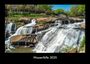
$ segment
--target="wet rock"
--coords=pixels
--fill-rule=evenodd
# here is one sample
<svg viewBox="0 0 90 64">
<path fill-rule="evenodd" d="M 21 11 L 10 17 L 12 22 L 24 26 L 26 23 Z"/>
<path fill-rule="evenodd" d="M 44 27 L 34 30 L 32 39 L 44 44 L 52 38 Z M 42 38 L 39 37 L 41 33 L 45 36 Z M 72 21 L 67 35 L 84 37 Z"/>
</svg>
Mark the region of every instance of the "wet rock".
<svg viewBox="0 0 90 64">
<path fill-rule="evenodd" d="M 80 27 L 83 29 L 85 29 L 85 23 L 82 23 L 81 25 L 80 23 Z"/>
</svg>

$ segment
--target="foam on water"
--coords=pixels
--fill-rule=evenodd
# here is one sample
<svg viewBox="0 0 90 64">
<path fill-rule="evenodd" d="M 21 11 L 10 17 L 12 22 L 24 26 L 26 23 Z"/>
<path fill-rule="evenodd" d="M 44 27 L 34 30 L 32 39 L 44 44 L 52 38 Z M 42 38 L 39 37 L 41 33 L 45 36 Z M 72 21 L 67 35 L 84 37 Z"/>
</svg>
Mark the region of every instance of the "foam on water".
<svg viewBox="0 0 90 64">
<path fill-rule="evenodd" d="M 42 37 L 41 41 L 37 44 L 33 51 L 37 53 L 52 53 L 63 52 L 61 50 L 66 47 L 71 47 L 72 45 L 73 48 L 77 47 L 77 43 L 79 43 L 83 36 L 80 35 L 84 35 L 84 32 L 78 29 L 73 29 L 76 28 L 80 28 L 79 24 L 81 23 L 75 23 L 73 24 L 69 24 L 65 26 L 63 27 L 65 28 L 62 28 L 52 27 L 50 31 L 46 32 L 46 34 Z M 58 27 L 62 26 L 58 24 Z M 63 29 L 66 28 L 68 29 Z"/>
<path fill-rule="evenodd" d="M 36 23 L 37 22 L 33 19 L 31 23 L 25 25 L 18 28 L 14 34 L 7 38 L 9 39 L 5 40 L 5 44 L 7 48 L 10 48 L 11 44 L 10 41 L 11 37 L 18 35 L 22 35 L 31 34 L 33 30 L 33 27 Z M 5 29 L 8 30 L 10 28 Z M 10 25 L 11 25 L 11 24 L 10 23 Z"/>
</svg>

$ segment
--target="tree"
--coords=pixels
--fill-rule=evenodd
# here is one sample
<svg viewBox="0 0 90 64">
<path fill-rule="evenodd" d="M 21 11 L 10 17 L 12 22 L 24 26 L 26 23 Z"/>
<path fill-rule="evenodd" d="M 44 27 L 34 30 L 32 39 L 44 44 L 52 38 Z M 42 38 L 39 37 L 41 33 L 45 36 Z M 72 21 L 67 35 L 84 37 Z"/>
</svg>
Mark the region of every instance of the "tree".
<svg viewBox="0 0 90 64">
<path fill-rule="evenodd" d="M 29 13 L 33 11 L 34 7 L 33 5 L 26 5 L 24 9 L 29 12 Z"/>
<path fill-rule="evenodd" d="M 78 15 L 78 11 L 77 13 L 78 10 L 78 7 L 76 6 L 72 6 L 70 10 L 70 16 L 77 16 Z"/>
<path fill-rule="evenodd" d="M 51 11 L 52 6 L 48 5 L 37 5 L 38 11 L 42 13 L 48 13 L 46 12 Z"/>
<path fill-rule="evenodd" d="M 53 13 L 57 14 L 64 13 L 64 10 L 62 9 L 58 9 L 53 11 L 55 12 Z"/>
<path fill-rule="evenodd" d="M 85 15 L 85 5 L 78 5 L 76 6 L 72 6 L 70 10 L 70 16 L 78 16 Z"/>
<path fill-rule="evenodd" d="M 78 14 L 81 15 L 85 15 L 85 5 L 79 5 L 78 8 Z"/>
<path fill-rule="evenodd" d="M 9 8 L 10 13 L 12 10 L 12 14 L 14 12 L 22 13 L 23 12 L 24 14 L 24 12 L 33 13 L 46 13 L 46 14 L 51 12 L 52 10 L 52 6 L 50 5 L 29 5 L 26 4 L 22 5 L 5 5 L 8 10 Z M 26 14 L 27 13 L 25 13 L 25 14 Z"/>
</svg>

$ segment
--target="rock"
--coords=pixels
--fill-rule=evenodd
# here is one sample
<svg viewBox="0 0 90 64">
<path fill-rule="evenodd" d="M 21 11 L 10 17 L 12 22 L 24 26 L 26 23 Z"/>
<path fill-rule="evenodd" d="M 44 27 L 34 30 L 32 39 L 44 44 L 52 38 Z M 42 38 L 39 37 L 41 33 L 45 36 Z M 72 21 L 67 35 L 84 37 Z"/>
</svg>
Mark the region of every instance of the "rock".
<svg viewBox="0 0 90 64">
<path fill-rule="evenodd" d="M 29 18 L 25 17 L 21 17 L 19 20 L 19 21 L 26 20 L 31 20 Z"/>
<path fill-rule="evenodd" d="M 69 17 L 69 19 L 78 20 L 82 20 L 82 19 L 75 17 Z"/>
<path fill-rule="evenodd" d="M 27 36 L 17 35 L 15 36 L 11 37 L 11 42 L 15 42 L 19 41 Z"/>
<path fill-rule="evenodd" d="M 38 22 L 43 21 L 47 21 L 49 19 L 47 18 L 37 18 L 37 20 Z"/>
<path fill-rule="evenodd" d="M 80 53 L 85 53 L 84 49 L 83 51 L 78 52 Z"/>
<path fill-rule="evenodd" d="M 69 53 L 75 53 L 77 49 L 76 48 L 72 48 L 72 49 L 67 52 Z"/>
<path fill-rule="evenodd" d="M 81 23 L 83 24 L 80 24 L 80 27 L 84 29 L 85 29 L 85 23 Z"/>
<path fill-rule="evenodd" d="M 57 18 L 66 19 L 67 19 L 67 15 L 63 14 L 59 14 L 57 17 Z"/>
<path fill-rule="evenodd" d="M 44 22 L 52 22 L 56 20 L 58 18 L 52 17 L 49 17 L 45 18 L 37 18 L 37 21 L 40 22 L 40 21 L 42 22 L 46 21 Z"/>
</svg>

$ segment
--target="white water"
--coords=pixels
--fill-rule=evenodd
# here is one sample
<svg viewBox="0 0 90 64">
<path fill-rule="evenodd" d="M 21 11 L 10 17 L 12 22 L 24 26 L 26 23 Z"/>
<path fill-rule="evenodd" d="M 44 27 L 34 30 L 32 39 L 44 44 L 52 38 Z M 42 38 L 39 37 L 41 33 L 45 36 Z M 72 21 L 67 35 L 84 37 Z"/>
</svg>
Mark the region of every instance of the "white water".
<svg viewBox="0 0 90 64">
<path fill-rule="evenodd" d="M 19 27 L 15 33 L 16 34 L 14 34 L 11 36 L 16 35 L 22 35 L 31 34 L 33 30 L 33 26 L 35 26 L 36 22 L 34 19 L 31 21 L 32 22 L 23 26 Z"/>
<path fill-rule="evenodd" d="M 85 34 L 84 32 L 78 29 L 73 29 L 76 28 L 80 28 L 79 24 L 81 23 L 73 23 L 75 24 L 70 24 L 62 26 L 65 28 L 57 28 L 60 27 L 61 25 L 62 24 L 59 25 L 58 23 L 58 27 L 57 26 L 55 27 L 51 27 L 51 31 L 50 29 L 42 38 L 40 42 L 39 40 L 39 42 L 34 49 L 33 52 L 38 53 L 53 53 L 64 52 L 66 51 L 61 51 L 65 48 L 70 47 L 76 48 L 74 47 L 80 46 L 76 44 L 79 43 L 80 43 L 81 40 Z"/>
<path fill-rule="evenodd" d="M 61 25 L 60 22 L 61 21 L 58 21 L 54 24 L 59 24 L 57 26 L 51 27 L 49 29 L 39 32 L 40 33 L 44 32 L 45 31 L 46 32 L 44 36 L 43 36 L 41 40 L 40 38 L 40 40 L 36 46 L 33 51 L 37 53 L 53 53 L 64 52 L 66 51 L 62 51 L 63 49 L 67 47 L 71 47 L 72 46 L 74 48 L 78 46 L 78 49 L 80 45 L 77 45 L 77 42 L 81 43 L 80 42 L 83 38 L 82 37 L 86 34 L 84 32 L 78 29 L 72 29 L 75 28 L 79 28 L 80 27 L 79 24 L 81 23 L 77 23 L 65 25 Z M 16 35 L 20 35 L 31 34 L 33 30 L 33 29 L 32 25 L 33 26 L 36 24 L 33 20 L 32 23 L 22 26 L 16 30 L 18 31 L 14 32 L 16 33 L 12 35 L 8 38 L 9 39 L 5 41 L 5 43 L 7 47 L 8 49 L 10 45 L 11 46 L 10 42 L 10 38 Z M 59 28 L 62 26 L 64 28 Z M 81 35 L 79 35 L 80 33 L 81 31 Z M 79 42 L 78 40 L 79 38 Z"/>
<path fill-rule="evenodd" d="M 12 30 L 11 31 L 13 23 L 11 21 L 10 23 L 5 25 L 5 32 L 8 32 L 9 34 L 13 31 Z M 12 28 L 14 29 L 16 30 L 16 25 L 15 27 Z"/>
<path fill-rule="evenodd" d="M 10 45 L 11 47 L 10 41 L 11 37 L 18 35 L 22 35 L 31 34 L 33 30 L 33 26 L 35 26 L 36 22 L 37 21 L 33 19 L 31 22 L 31 23 L 25 25 L 18 28 L 15 33 L 8 38 L 9 39 L 5 41 L 5 44 L 8 49 L 9 47 Z M 8 27 L 8 29 L 9 29 L 9 28 Z"/>
</svg>

